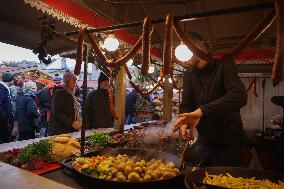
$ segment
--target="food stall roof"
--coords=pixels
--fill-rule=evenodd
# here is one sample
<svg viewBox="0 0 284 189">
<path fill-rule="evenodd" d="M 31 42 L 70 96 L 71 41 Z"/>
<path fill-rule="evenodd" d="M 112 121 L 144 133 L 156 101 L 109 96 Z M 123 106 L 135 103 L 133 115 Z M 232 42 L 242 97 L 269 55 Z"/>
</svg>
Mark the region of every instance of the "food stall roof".
<svg viewBox="0 0 284 189">
<path fill-rule="evenodd" d="M 0 15 L 0 24 L 1 28 L 0 35 L 0 41 L 19 46 L 31 49 L 35 48 L 40 40 L 41 24 L 37 17 L 41 9 L 44 13 L 45 8 L 36 7 L 39 5 L 44 5 L 54 10 L 45 12 L 57 18 L 56 27 L 56 31 L 63 32 L 73 31 L 85 26 L 96 27 L 103 27 L 111 25 L 143 20 L 146 15 L 150 16 L 154 19 L 165 18 L 166 14 L 170 13 L 177 16 L 187 14 L 191 14 L 203 12 L 256 4 L 261 3 L 257 0 L 248 1 L 242 0 L 227 1 L 225 0 L 203 0 L 189 1 L 183 4 L 178 1 L 176 4 L 154 4 L 116 3 L 123 1 L 83 0 L 64 0 L 60 1 L 52 0 L 34 0 L 33 8 L 24 2 L 30 3 L 30 0 L 14 0 L 12 5 L 4 0 Z M 258 21 L 262 18 L 267 10 L 260 9 L 254 11 L 242 13 L 219 16 L 215 16 L 203 19 L 186 22 L 184 29 L 198 32 L 209 44 L 213 50 L 221 51 L 225 51 L 237 44 L 244 35 L 253 28 Z M 56 36 L 52 41 L 48 43 L 48 52 L 52 55 L 76 50 L 76 44 Z M 250 47 L 249 51 L 253 51 L 255 46 L 265 48 L 274 48 L 275 42 L 275 34 L 274 27 L 268 30 Z M 136 27 L 117 31 L 116 34 L 119 39 L 123 40 L 127 43 L 133 44 L 137 38 L 141 33 L 141 27 Z M 152 44 L 156 49 L 155 54 L 161 57 L 164 28 L 164 24 L 159 24 L 155 26 Z M 242 57 L 242 53 L 238 58 L 241 62 L 248 57 Z M 181 42 L 175 37 L 175 46 Z M 13 14 L 13 10 L 17 10 L 17 14 Z M 75 53 L 73 53 L 68 57 L 74 57 Z M 147 0 L 143 2 L 151 2 L 153 1 Z M 272 58 L 267 56 L 267 60 Z M 261 63 L 264 61 L 257 61 Z"/>
<path fill-rule="evenodd" d="M 176 3 L 171 3 L 167 4 L 168 0 L 163 1 L 144 0 L 133 1 L 125 0 L 74 0 L 72 1 L 92 11 L 97 11 L 98 14 L 110 20 L 114 20 L 114 23 L 128 23 L 143 20 L 145 16 L 149 16 L 153 19 L 165 18 L 168 13 L 177 16 L 199 13 L 210 11 L 244 6 L 255 5 L 263 2 L 264 1 L 254 0 L 249 1 L 243 0 L 233 0 L 229 1 L 225 0 L 206 0 L 176 1 Z M 184 26 L 187 31 L 194 31 L 200 34 L 204 39 L 210 43 L 212 48 L 216 50 L 221 50 L 229 48 L 233 46 L 256 25 L 257 22 L 263 17 L 267 10 L 260 9 L 254 11 L 218 16 L 212 16 L 207 18 L 194 20 L 193 21 L 183 22 Z M 155 25 L 152 43 L 158 47 L 162 47 L 165 24 Z M 274 46 L 274 27 L 271 27 L 271 29 L 265 33 L 266 43 L 265 45 L 261 40 L 259 45 Z M 129 31 L 140 34 L 141 32 L 141 27 L 134 28 L 130 28 Z M 46 3 L 54 4 L 54 0 L 45 0 Z M 180 41 L 176 38 L 176 43 L 177 45 Z M 269 3 L 274 1 L 265 1 Z M 269 40 L 272 40 L 270 44 Z"/>
<path fill-rule="evenodd" d="M 37 16 L 42 13 L 31 7 L 26 5 L 23 0 L 13 0 L 13 2 L 5 1 L 1 2 L 0 21 L 0 41 L 6 43 L 22 47 L 29 49 L 33 49 L 37 47 L 38 43 L 40 40 L 41 28 L 42 26 Z M 76 48 L 76 45 L 57 37 L 48 44 L 48 52 L 52 55 L 58 54 L 62 52 L 72 50 Z M 56 30 L 61 31 L 68 31 L 72 30 L 79 29 L 75 27 L 62 21 L 57 20 L 56 25 Z"/>
</svg>

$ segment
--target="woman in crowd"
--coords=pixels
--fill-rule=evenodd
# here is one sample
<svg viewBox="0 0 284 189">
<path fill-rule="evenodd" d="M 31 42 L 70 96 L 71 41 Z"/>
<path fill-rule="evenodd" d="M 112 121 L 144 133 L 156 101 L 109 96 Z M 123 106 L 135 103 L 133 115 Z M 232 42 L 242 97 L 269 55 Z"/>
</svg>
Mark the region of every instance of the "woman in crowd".
<svg viewBox="0 0 284 189">
<path fill-rule="evenodd" d="M 39 110 L 37 105 L 35 101 L 36 91 L 37 93 L 37 87 L 35 82 L 30 81 L 24 83 L 22 88 L 23 92 L 22 94 L 18 96 L 16 103 L 16 113 L 15 118 L 18 122 L 19 138 L 19 140 L 35 139 L 36 120 L 39 116 Z"/>
<path fill-rule="evenodd" d="M 81 124 L 80 105 L 77 100 L 76 96 L 74 95 L 74 91 L 76 83 L 76 77 L 73 73 L 69 72 L 64 73 L 63 82 L 63 89 L 57 92 L 53 98 L 51 105 L 51 122 L 50 135 L 55 135 L 74 132 L 79 130 L 81 128 Z"/>
</svg>

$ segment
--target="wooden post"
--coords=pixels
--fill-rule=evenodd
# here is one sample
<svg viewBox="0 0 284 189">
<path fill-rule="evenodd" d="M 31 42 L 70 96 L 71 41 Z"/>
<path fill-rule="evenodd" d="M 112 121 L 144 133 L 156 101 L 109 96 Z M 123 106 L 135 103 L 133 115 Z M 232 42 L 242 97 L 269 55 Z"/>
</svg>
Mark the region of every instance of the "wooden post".
<svg viewBox="0 0 284 189">
<path fill-rule="evenodd" d="M 88 49 L 87 45 L 84 45 L 84 66 L 83 89 L 83 102 L 82 115 L 82 119 L 81 136 L 81 150 L 80 148 L 81 155 L 84 155 L 85 147 L 85 133 L 87 121 L 86 112 L 86 108 L 87 90 L 87 86 L 88 66 Z"/>
<path fill-rule="evenodd" d="M 163 91 L 163 119 L 169 121 L 172 119 L 172 104 L 173 92 L 173 88 L 172 83 L 170 83 L 168 79 L 165 79 L 165 80 L 163 84 L 163 88 L 164 86 Z"/>
<path fill-rule="evenodd" d="M 124 130 L 125 118 L 125 105 L 126 87 L 126 74 L 125 70 L 123 66 L 121 66 L 116 77 L 115 84 L 115 110 L 118 114 L 119 115 L 119 119 L 114 121 L 114 128 L 117 130 L 122 131 Z"/>
</svg>

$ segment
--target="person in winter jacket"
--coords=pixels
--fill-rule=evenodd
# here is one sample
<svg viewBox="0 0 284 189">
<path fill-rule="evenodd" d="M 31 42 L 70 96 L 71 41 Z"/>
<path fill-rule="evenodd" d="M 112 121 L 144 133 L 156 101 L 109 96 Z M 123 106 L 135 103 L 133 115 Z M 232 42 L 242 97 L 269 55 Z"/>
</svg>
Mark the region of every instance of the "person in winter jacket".
<svg viewBox="0 0 284 189">
<path fill-rule="evenodd" d="M 22 92 L 22 87 L 25 81 L 25 77 L 20 75 L 18 75 L 18 76 L 14 78 L 14 86 L 13 84 L 10 88 L 11 96 L 12 101 L 11 101 L 13 109 L 13 115 L 15 115 L 16 111 L 16 101 L 18 97 L 18 96 L 22 95 L 23 91 Z M 16 120 L 15 122 L 15 117 L 13 116 L 10 123 L 10 129 L 11 141 L 14 141 L 16 138 L 18 134 L 18 124 Z"/>
<path fill-rule="evenodd" d="M 10 141 L 10 133 L 9 122 L 11 119 L 13 115 L 13 110 L 11 102 L 11 96 L 9 87 L 13 84 L 13 75 L 9 73 L 3 73 L 2 76 L 2 80 L 0 83 L 0 143 L 5 143 Z"/>
<path fill-rule="evenodd" d="M 22 140 L 34 139 L 35 137 L 36 123 L 36 119 L 40 116 L 39 109 L 35 101 L 36 94 L 37 90 L 37 86 L 35 82 L 30 81 L 23 83 L 23 94 L 18 96 L 17 100 L 16 101 L 16 111 L 15 118 L 18 122 L 19 138 L 20 142 Z"/>
<path fill-rule="evenodd" d="M 194 163 L 198 164 L 202 161 L 208 166 L 242 166 L 244 158 L 243 154 L 244 146 L 244 135 L 243 126 L 240 113 L 240 108 L 246 105 L 247 101 L 247 94 L 244 86 L 237 72 L 236 66 L 233 60 L 221 63 L 215 62 L 207 62 L 202 60 L 194 54 L 190 62 L 191 68 L 184 73 L 183 80 L 183 86 L 182 101 L 180 107 L 181 114 L 174 127 L 174 132 L 181 128 L 183 134 L 186 138 L 186 129 L 189 128 L 193 131 L 196 128 L 198 132 L 198 141 L 191 150 L 187 157 Z M 196 35 L 192 35 L 192 40 L 198 42 L 198 47 L 207 51 L 206 45 L 201 44 L 203 40 Z M 191 134 L 190 139 L 194 138 Z"/>
<path fill-rule="evenodd" d="M 124 124 L 129 125 L 133 122 L 132 121 L 133 117 L 136 110 L 135 106 L 137 99 L 138 95 L 136 91 L 133 88 L 132 91 L 127 94 L 126 97 L 125 113 L 126 117 L 126 123 Z"/>
<path fill-rule="evenodd" d="M 81 119 L 80 105 L 74 93 L 75 86 L 76 84 L 76 77 L 73 73 L 69 72 L 64 73 L 63 82 L 63 89 L 58 91 L 57 92 L 53 98 L 51 106 L 51 113 L 50 130 L 49 134 L 52 135 L 56 135 L 75 132 L 79 130 L 80 130 L 82 122 Z"/>
<path fill-rule="evenodd" d="M 94 91 L 90 92 L 90 93 L 87 98 L 87 108 L 86 110 L 87 114 L 88 126 L 90 129 L 97 128 L 108 128 L 113 127 L 113 120 L 111 112 L 109 106 L 109 95 L 108 91 L 109 79 L 102 71 L 98 79 L 98 88 Z"/>
<path fill-rule="evenodd" d="M 41 121 L 45 126 L 46 124 L 45 136 L 47 136 L 49 132 L 50 123 L 51 117 L 51 109 L 50 109 L 52 102 L 53 98 L 57 92 L 63 89 L 62 82 L 62 78 L 58 75 L 60 74 L 55 74 L 55 75 L 52 82 L 51 81 L 48 85 L 38 92 L 37 97 L 39 102 L 39 106 L 41 114 Z"/>
</svg>

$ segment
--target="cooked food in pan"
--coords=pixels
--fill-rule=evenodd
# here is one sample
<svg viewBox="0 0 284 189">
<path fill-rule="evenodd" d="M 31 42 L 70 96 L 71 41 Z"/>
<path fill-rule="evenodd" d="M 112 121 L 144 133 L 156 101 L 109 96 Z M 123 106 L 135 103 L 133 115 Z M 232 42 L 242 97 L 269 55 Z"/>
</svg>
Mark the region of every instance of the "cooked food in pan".
<svg viewBox="0 0 284 189">
<path fill-rule="evenodd" d="M 225 175 L 221 174 L 220 175 L 216 175 L 208 174 L 206 171 L 205 175 L 206 175 L 204 179 L 203 178 L 203 183 L 222 187 L 226 188 L 241 189 L 283 189 L 284 187 L 284 182 L 282 181 L 278 181 L 278 183 L 271 182 L 271 181 L 266 179 L 262 180 L 258 180 L 253 177 L 254 178 L 245 178 L 239 177 L 237 178 L 232 176 L 231 174 L 227 173 Z"/>
<path fill-rule="evenodd" d="M 82 173 L 96 178 L 124 182 L 143 182 L 155 180 L 159 180 L 168 179 L 176 176 L 180 174 L 179 170 L 173 162 L 162 162 L 161 160 L 153 159 L 149 161 L 146 161 L 135 156 L 129 156 L 125 154 L 124 155 L 110 156 L 96 156 L 88 158 L 82 157 L 77 158 L 74 162 L 74 168 Z"/>
</svg>

